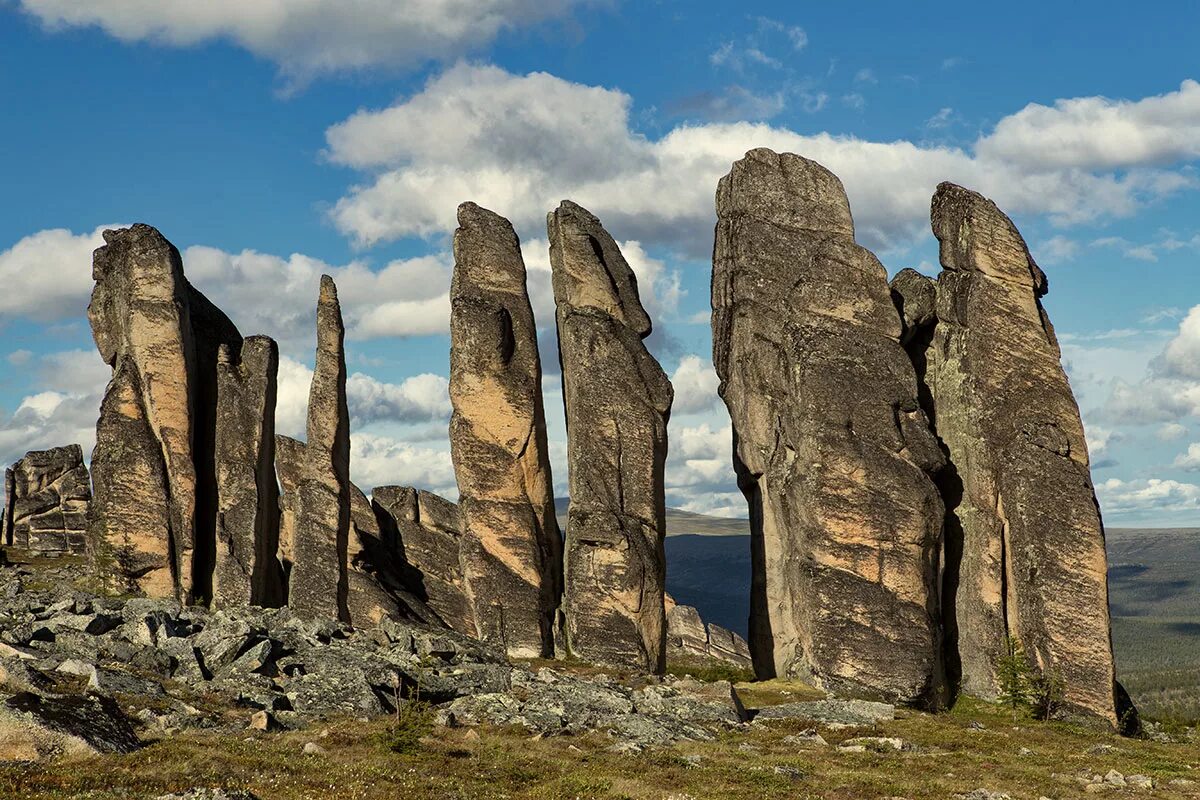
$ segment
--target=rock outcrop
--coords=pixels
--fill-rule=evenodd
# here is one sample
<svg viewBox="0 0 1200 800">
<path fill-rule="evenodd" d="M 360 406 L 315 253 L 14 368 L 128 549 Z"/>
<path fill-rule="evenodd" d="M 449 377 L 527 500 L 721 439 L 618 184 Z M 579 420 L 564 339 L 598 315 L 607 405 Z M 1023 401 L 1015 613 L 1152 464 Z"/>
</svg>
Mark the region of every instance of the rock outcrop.
<svg viewBox="0 0 1200 800">
<path fill-rule="evenodd" d="M 665 561 L 663 539 L 665 532 L 664 466 L 667 452 L 667 424 L 673 397 L 670 381 L 642 341 L 651 333 L 651 320 L 640 303 L 636 278 L 616 244 L 594 215 L 566 200 L 547 219 L 568 435 L 569 507 L 565 554 L 563 609 L 568 653 L 588 660 L 659 671 L 664 668 L 665 623 L 664 600 Z"/>
<path fill-rule="evenodd" d="M 317 339 L 316 358 L 308 405 L 307 438 L 304 448 L 305 466 L 299 481 L 297 511 L 289 545 L 292 558 L 288 589 L 288 606 L 297 611 L 349 621 L 347 564 L 351 498 L 349 417 L 346 393 L 346 367 L 344 347 L 344 328 L 335 284 L 330 276 L 322 276 L 317 312 Z"/>
<path fill-rule="evenodd" d="M 750 669 L 752 665 L 751 653 L 745 640 L 737 633 L 711 623 L 705 624 L 696 608 L 692 606 L 675 604 L 668 601 L 667 619 L 667 661 L 721 661 L 743 669 Z"/>
<path fill-rule="evenodd" d="M 449 391 L 454 410 L 450 425 L 451 450 L 460 496 L 462 571 L 479 638 L 519 658 L 548 657 L 554 653 L 553 627 L 562 589 L 562 542 L 555 515 L 542 394 L 536 325 L 526 286 L 526 273 L 515 231 L 507 220 L 472 203 L 460 204 L 454 242 L 455 265 L 451 296 L 451 349 Z"/>
<path fill-rule="evenodd" d="M 218 349 L 227 346 L 231 359 L 240 358 L 241 336 L 227 317 L 186 281 L 179 252 L 155 228 L 141 224 L 104 234 L 106 244 L 94 253 L 93 278 L 96 282 L 88 312 L 96 346 L 114 372 L 102 404 L 92 462 L 95 498 L 91 510 L 89 538 L 96 567 L 113 578 L 120 588 L 160 597 L 176 596 L 189 602 L 206 602 L 211 596 L 217 500 L 214 454 Z"/>
<path fill-rule="evenodd" d="M 935 701 L 940 688 L 937 570 L 943 506 L 932 476 L 944 462 L 918 398 L 917 376 L 900 343 L 901 325 L 890 297 L 886 271 L 873 254 L 855 243 L 851 211 L 840 181 L 821 165 L 798 156 L 759 149 L 748 152 L 719 183 L 712 286 L 713 360 L 734 429 L 734 467 L 750 508 L 752 561 L 750 645 L 759 677 L 802 676 L 828 690 L 908 702 Z"/>
<path fill-rule="evenodd" d="M 278 561 L 279 537 L 279 492 L 275 469 L 275 415 L 279 356 L 276 343 L 266 336 L 251 336 L 244 341 L 239 362 L 235 362 L 227 347 L 220 349 L 217 372 L 217 418 L 215 444 L 217 491 L 216 546 L 213 582 L 213 605 L 224 607 L 251 604 L 266 607 L 281 606 L 285 600 L 282 569 Z"/>
<path fill-rule="evenodd" d="M 460 512 L 458 506 L 435 494 L 409 487 L 386 486 L 374 488 L 372 500 L 385 542 L 393 542 L 400 562 L 400 581 L 403 587 L 431 609 L 439 621 L 454 630 L 467 635 L 477 636 L 477 630 L 463 575 L 460 553 Z"/>
<path fill-rule="evenodd" d="M 910 330 L 909 347 L 927 390 L 931 416 L 953 466 L 942 479 L 947 506 L 944 598 L 949 674 L 969 694 L 993 698 L 998 690 L 995 666 L 1010 637 L 1019 640 L 1035 667 L 1064 681 L 1066 702 L 1076 710 L 1115 723 L 1113 662 L 1110 642 L 1104 535 L 1090 474 L 1089 459 L 1079 412 L 1062 365 L 1058 343 L 1041 301 L 1048 284 L 1014 225 L 994 204 L 975 192 L 944 182 L 933 197 L 931 215 L 943 269 L 935 285 L 915 272 L 901 273 L 893 287 Z M 931 297 L 936 297 L 936 313 L 928 312 Z"/>
<path fill-rule="evenodd" d="M 79 444 L 42 451 L 31 451 L 5 471 L 5 502 L 0 533 L 0 543 L 28 550 L 40 555 L 82 554 L 86 552 L 87 515 L 91 497 L 90 479 Z"/>
</svg>

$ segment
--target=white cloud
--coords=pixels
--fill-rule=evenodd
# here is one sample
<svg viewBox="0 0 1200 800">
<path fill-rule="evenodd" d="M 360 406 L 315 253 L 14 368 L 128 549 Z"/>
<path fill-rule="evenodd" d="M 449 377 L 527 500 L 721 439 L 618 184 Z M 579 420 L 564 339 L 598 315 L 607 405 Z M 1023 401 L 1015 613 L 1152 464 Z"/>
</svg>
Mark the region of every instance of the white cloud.
<svg viewBox="0 0 1200 800">
<path fill-rule="evenodd" d="M 424 374 L 409 377 L 398 384 L 387 383 L 357 371 L 347 378 L 347 400 L 353 429 L 379 422 L 410 424 L 429 422 L 448 423 L 451 412 L 447 378 L 438 375 Z M 276 417 L 276 426 L 279 433 L 303 439 L 305 435 L 308 399 L 313 373 L 307 365 L 283 355 L 280 360 Z"/>
<path fill-rule="evenodd" d="M 839 175 L 848 190 L 862 242 L 877 249 L 899 248 L 928 237 L 928 200 L 939 181 L 953 180 L 988 194 L 1010 213 L 1043 213 L 1061 225 L 1132 214 L 1144 202 L 1193 185 L 1188 175 L 1163 169 L 1170 156 L 1188 160 L 1194 152 L 1186 149 L 1153 153 L 1111 169 L 1111 160 L 1072 139 L 1063 146 L 1081 148 L 1067 166 L 1045 165 L 1028 158 L 1015 145 L 1014 129 L 1002 120 L 995 133 L 1005 136 L 999 147 L 986 135 L 971 149 L 903 141 L 877 142 L 826 133 L 804 134 L 761 123 L 682 124 L 658 139 L 649 139 L 631 127 L 631 98 L 621 91 L 573 83 L 542 72 L 516 76 L 495 67 L 460 65 L 431 78 L 422 90 L 386 109 L 361 111 L 327 131 L 329 159 L 362 171 L 366 179 L 338 201 L 330 214 L 337 227 L 364 246 L 402 237 L 442 235 L 452 227 L 456 205 L 468 197 L 505 215 L 522 231 L 538 230 L 546 212 L 568 196 L 597 213 L 616 235 L 706 256 L 711 247 L 713 195 L 718 178 L 748 149 L 759 146 L 800 153 L 823 163 Z M 810 108 L 823 104 L 819 94 L 808 97 Z"/>
<path fill-rule="evenodd" d="M 1079 247 L 1078 242 L 1061 235 L 1056 235 L 1045 241 L 1037 248 L 1038 260 L 1050 263 L 1060 263 L 1073 260 L 1078 253 Z"/>
<path fill-rule="evenodd" d="M 1155 434 L 1157 439 L 1164 442 L 1170 442 L 1179 440 L 1188 434 L 1188 428 L 1182 424 L 1176 423 L 1166 423 L 1159 428 Z"/>
<path fill-rule="evenodd" d="M 980 140 L 976 150 L 981 156 L 1009 161 L 1037 170 L 1071 169 L 1114 170 L 1200 158 L 1200 83 L 1190 79 L 1182 81 L 1179 90 L 1138 100 L 1115 100 L 1103 97 L 1088 97 L 1056 100 L 1052 107 L 1034 103 L 1000 121 L 992 133 Z"/>
<path fill-rule="evenodd" d="M 51 29 L 95 26 L 125 42 L 146 41 L 175 46 L 189 46 L 216 39 L 229 40 L 274 63 L 289 77 L 304 79 L 321 73 L 381 66 L 412 69 L 430 60 L 449 60 L 487 45 L 505 32 L 563 17 L 582 3 L 577 0 L 317 0 L 91 0 L 20 0 L 21 7 Z"/>
<path fill-rule="evenodd" d="M 1178 334 L 1167 346 L 1162 357 L 1163 368 L 1168 375 L 1193 379 L 1200 379 L 1200 305 L 1191 309 L 1181 323 Z"/>
<path fill-rule="evenodd" d="M 76 234 L 64 229 L 44 230 L 25 237 L 0 254 L 0 284 L 5 288 L 0 294 L 0 320 L 21 316 L 44 322 L 79 317 L 87 306 L 93 284 L 91 275 L 92 251 L 104 244 L 102 233 L 104 229 L 119 226 L 103 225 L 88 233 Z"/>
<path fill-rule="evenodd" d="M 675 394 L 673 414 L 686 414 L 710 410 L 720 402 L 717 393 L 719 379 L 710 363 L 696 355 L 687 355 L 682 358 L 671 379 Z"/>
<path fill-rule="evenodd" d="M 954 121 L 954 112 L 952 107 L 943 107 L 925 122 L 925 127 L 936 130 L 948 127 Z"/>
<path fill-rule="evenodd" d="M 1123 440 L 1123 434 L 1108 428 L 1093 424 L 1087 424 L 1085 437 L 1092 469 L 1100 469 L 1115 466 L 1116 462 L 1110 451 L 1110 445 Z"/>
<path fill-rule="evenodd" d="M 351 437 L 351 472 L 354 483 L 367 492 L 378 486 L 389 485 L 414 486 L 432 491 L 450 499 L 457 498 L 457 489 L 450 453 L 445 449 L 419 447 L 384 436 L 356 432 Z"/>
<path fill-rule="evenodd" d="M 16 366 L 23 366 L 29 363 L 33 356 L 31 351 L 24 349 L 19 349 L 11 352 L 6 358 L 9 364 Z"/>
<path fill-rule="evenodd" d="M 1172 466 L 1176 468 L 1191 472 L 1200 471 L 1200 443 L 1193 443 L 1189 445 L 1187 452 L 1176 457 Z"/>
<path fill-rule="evenodd" d="M 1161 517 L 1182 512 L 1192 512 L 1200 510 L 1200 486 L 1167 479 L 1154 478 L 1128 481 L 1112 478 L 1096 485 L 1097 493 L 1103 512 L 1107 515 L 1144 517 L 1150 515 Z"/>
<path fill-rule="evenodd" d="M 854 82 L 859 83 L 876 84 L 878 81 L 873 71 L 869 68 L 862 68 L 854 75 Z"/>
<path fill-rule="evenodd" d="M 310 351 L 315 340 L 315 310 L 321 274 L 330 274 L 337 282 L 341 304 L 351 340 L 448 332 L 450 269 L 447 253 L 392 261 L 376 271 L 361 261 L 338 267 L 298 253 L 285 258 L 249 250 L 234 254 L 206 246 L 190 246 L 181 252 L 188 280 L 226 312 L 245 335 L 263 333 L 278 339 L 284 352 L 295 354 Z M 93 286 L 91 277 L 92 251 L 103 244 L 103 226 L 90 233 L 77 234 L 61 229 L 46 230 L 27 236 L 0 254 L 0 284 L 7 287 L 0 295 L 0 319 L 23 317 L 45 322 L 82 318 Z"/>
</svg>

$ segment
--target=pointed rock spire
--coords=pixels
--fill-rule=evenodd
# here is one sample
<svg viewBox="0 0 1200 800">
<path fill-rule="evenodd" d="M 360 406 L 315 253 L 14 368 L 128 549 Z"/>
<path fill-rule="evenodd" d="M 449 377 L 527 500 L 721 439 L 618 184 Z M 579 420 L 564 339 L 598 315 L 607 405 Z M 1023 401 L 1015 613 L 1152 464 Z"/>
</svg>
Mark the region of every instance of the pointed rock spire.
<svg viewBox="0 0 1200 800">
<path fill-rule="evenodd" d="M 613 239 L 590 212 L 566 200 L 547 219 L 567 425 L 570 505 L 565 549 L 564 620 L 568 653 L 593 661 L 661 672 L 665 668 L 664 555 L 665 516 L 664 469 L 667 450 L 667 424 L 673 397 L 672 384 L 642 341 L 651 331 L 651 322 L 639 299 L 636 278 Z"/>
<path fill-rule="evenodd" d="M 450 395 L 454 410 L 450 426 L 451 449 L 460 496 L 462 568 L 479 638 L 505 649 L 512 658 L 550 657 L 554 651 L 553 627 L 562 589 L 562 543 L 555 515 L 542 394 L 536 325 L 526 286 L 526 274 L 516 234 L 508 220 L 471 202 L 458 208 L 459 226 L 454 235 L 455 268 L 452 289 Z"/>
<path fill-rule="evenodd" d="M 968 694 L 994 698 L 998 690 L 996 664 L 1011 639 L 1018 639 L 1036 668 L 1063 681 L 1066 703 L 1075 710 L 1117 724 L 1108 606 L 1104 534 L 1090 473 L 1089 458 L 1079 411 L 1062 365 L 1058 343 L 1041 301 L 1048 283 L 1013 223 L 990 200 L 957 185 L 942 183 L 931 204 L 932 229 L 940 243 L 942 271 L 936 283 L 936 320 L 923 315 L 908 346 L 924 376 L 936 429 L 955 468 L 944 483 L 948 506 L 944 585 L 949 674 Z M 894 286 L 906 309 L 927 306 L 928 289 L 910 275 L 906 285 Z"/>
<path fill-rule="evenodd" d="M 317 311 L 317 342 L 315 368 L 309 398 L 305 452 L 305 468 L 298 487 L 298 506 L 290 543 L 292 562 L 289 580 L 288 606 L 302 613 L 323 615 L 349 622 L 347 561 L 351 502 L 349 417 L 346 393 L 345 331 L 335 284 L 331 277 L 322 275 Z"/>
</svg>

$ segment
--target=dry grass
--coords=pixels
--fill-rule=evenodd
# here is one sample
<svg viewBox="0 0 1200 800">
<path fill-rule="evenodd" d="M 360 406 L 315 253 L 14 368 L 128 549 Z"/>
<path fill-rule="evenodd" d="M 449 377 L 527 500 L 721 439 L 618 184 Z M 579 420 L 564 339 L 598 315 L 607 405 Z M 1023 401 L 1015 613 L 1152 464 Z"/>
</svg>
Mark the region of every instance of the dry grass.
<svg viewBox="0 0 1200 800">
<path fill-rule="evenodd" d="M 1169 787 L 1171 778 L 1200 778 L 1200 746 L 1123 739 L 1058 723 L 1014 722 L 1004 711 L 981 704 L 960 704 L 953 712 L 936 716 L 907 711 L 877 729 L 822 730 L 831 747 L 805 750 L 782 740 L 807 726 L 794 721 L 729 733 L 712 742 L 692 743 L 631 756 L 609 752 L 610 741 L 603 734 L 539 739 L 515 729 L 436 729 L 409 753 L 394 753 L 392 720 L 339 720 L 307 731 L 276 734 L 192 732 L 165 739 L 134 754 L 52 764 L 0 766 L 0 796 L 36 800 L 55 798 L 142 798 L 198 786 L 250 789 L 265 800 L 309 798 L 437 798 L 539 800 L 626 798 L 632 800 L 802 798 L 941 798 L 983 787 L 1010 792 L 1014 798 L 1060 798 L 1091 797 L 1073 777 L 1081 771 L 1103 774 L 1111 769 L 1151 776 L 1158 784 L 1154 798 L 1198 797 L 1200 787 Z M 915 747 L 907 752 L 844 753 L 835 744 L 858 734 L 898 736 Z M 742 687 L 748 705 L 811 698 L 811 689 L 773 682 Z M 318 742 L 325 754 L 304 756 L 301 750 L 308 741 Z M 1099 752 L 1099 744 L 1116 750 Z"/>
</svg>

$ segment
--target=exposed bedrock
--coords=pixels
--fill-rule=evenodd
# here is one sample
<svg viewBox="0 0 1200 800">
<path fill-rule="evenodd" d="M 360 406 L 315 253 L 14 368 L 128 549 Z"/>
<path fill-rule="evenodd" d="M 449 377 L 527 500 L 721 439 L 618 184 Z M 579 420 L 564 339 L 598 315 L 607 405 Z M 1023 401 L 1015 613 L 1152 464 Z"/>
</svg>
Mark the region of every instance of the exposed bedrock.
<svg viewBox="0 0 1200 800">
<path fill-rule="evenodd" d="M 640 302 L 636 278 L 615 243 L 594 215 L 566 200 L 547 219 L 567 427 L 570 502 L 565 549 L 565 585 L 562 603 L 568 652 L 587 660 L 657 671 L 664 669 L 665 627 L 664 597 L 665 563 L 663 539 L 665 532 L 664 466 L 667 452 L 667 424 L 674 393 L 666 374 L 642 342 L 651 333 L 651 321 Z"/>
<path fill-rule="evenodd" d="M 450 425 L 451 450 L 460 496 L 462 571 L 479 638 L 520 659 L 553 655 L 553 627 L 562 589 L 562 542 L 555 515 L 542 394 L 536 326 L 526 287 L 526 272 L 516 234 L 507 220 L 472 203 L 460 204 L 454 242 L 455 267 L 451 295 L 451 349 L 449 391 L 454 410 Z"/>
<path fill-rule="evenodd" d="M 385 486 L 374 488 L 372 502 L 383 533 L 383 540 L 391 545 L 400 563 L 400 582 L 405 589 L 430 608 L 440 622 L 459 632 L 474 636 L 477 631 L 463 576 L 460 552 L 460 511 L 457 505 L 435 494 L 410 487 Z"/>
<path fill-rule="evenodd" d="M 218 349 L 225 345 L 232 358 L 240 358 L 241 337 L 230 320 L 186 281 L 179 253 L 155 228 L 142 224 L 104 233 L 106 245 L 95 251 L 93 265 L 94 290 L 88 312 L 96 345 L 113 372 L 101 410 L 92 465 L 95 487 L 89 530 L 90 550 L 98 567 L 120 588 L 160 597 L 176 596 L 189 602 L 206 602 L 211 596 L 217 498 L 214 454 Z"/>
<path fill-rule="evenodd" d="M 91 497 L 90 479 L 80 445 L 71 445 L 42 451 L 31 451 L 5 471 L 5 502 L 0 533 L 0 545 L 10 545 L 42 555 L 82 554 L 86 552 L 87 515 Z"/>
<path fill-rule="evenodd" d="M 943 182 L 932 199 L 931 217 L 943 269 L 936 283 L 908 270 L 892 283 L 910 331 L 907 344 L 927 389 L 927 402 L 937 431 L 953 463 L 942 479 L 947 508 L 944 604 L 949 676 L 968 694 L 994 698 L 998 689 L 995 666 L 1009 636 L 1019 640 L 1037 668 L 1063 679 L 1067 703 L 1078 711 L 1116 723 L 1103 529 L 1090 475 L 1089 459 L 1079 412 L 1063 368 L 1058 343 L 1041 301 L 1048 284 L 1013 223 L 989 199 L 958 186 Z M 935 315 L 925 312 L 932 292 L 936 299 Z"/>
<path fill-rule="evenodd" d="M 226 348 L 220 349 L 217 371 L 217 420 L 215 438 L 217 497 L 216 542 L 213 581 L 213 606 L 232 607 L 249 604 L 273 608 L 285 601 L 282 569 L 278 561 L 280 509 L 275 463 L 275 415 L 279 356 L 276 343 L 265 335 L 245 338 L 238 362 Z"/>
<path fill-rule="evenodd" d="M 885 269 L 872 253 L 855 243 L 850 207 L 840 181 L 821 165 L 798 156 L 758 149 L 748 152 L 719 183 L 712 286 L 713 359 L 734 429 L 734 465 L 749 506 L 752 534 L 751 650 L 759 676 L 801 676 L 830 691 L 882 697 L 899 702 L 938 702 L 942 691 L 937 576 L 943 505 L 932 476 L 945 462 L 919 401 L 915 371 L 900 343 L 901 324 L 891 298 Z"/>
<path fill-rule="evenodd" d="M 317 349 L 307 415 L 307 440 L 304 446 L 304 466 L 298 483 L 294 525 L 288 543 L 292 560 L 290 568 L 288 606 L 299 612 L 326 616 L 349 622 L 347 565 L 351 502 L 349 417 L 346 393 L 345 331 L 334 281 L 328 276 L 322 276 L 317 311 Z"/>
</svg>

